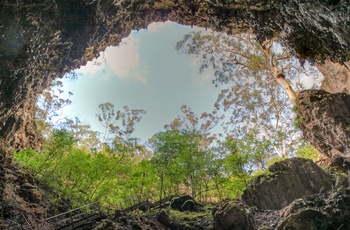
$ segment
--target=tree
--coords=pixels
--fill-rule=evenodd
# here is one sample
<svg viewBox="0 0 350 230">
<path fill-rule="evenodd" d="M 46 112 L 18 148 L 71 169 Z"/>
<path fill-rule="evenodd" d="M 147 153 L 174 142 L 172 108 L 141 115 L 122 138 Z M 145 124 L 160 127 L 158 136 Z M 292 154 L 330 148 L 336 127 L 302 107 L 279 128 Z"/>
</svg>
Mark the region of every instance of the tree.
<svg viewBox="0 0 350 230">
<path fill-rule="evenodd" d="M 64 91 L 62 90 L 63 84 L 60 80 L 54 80 L 50 87 L 45 90 L 42 94 L 38 96 L 36 101 L 35 118 L 37 129 L 40 135 L 44 137 L 48 137 L 54 126 L 58 124 L 63 118 L 59 112 L 63 108 L 71 104 L 71 100 L 69 98 L 72 94 L 71 92 L 68 92 L 68 98 L 63 97 Z"/>
<path fill-rule="evenodd" d="M 97 116 L 99 121 L 104 128 L 102 139 L 102 143 L 106 143 L 106 142 L 108 139 L 110 134 L 116 132 L 114 123 L 115 124 L 116 123 L 115 116 L 116 115 L 114 107 L 115 107 L 112 103 L 106 102 L 107 103 L 100 104 L 99 107 L 101 111 L 101 113 L 95 115 Z"/>
<path fill-rule="evenodd" d="M 218 166 L 215 155 L 213 153 L 209 148 L 203 150 L 203 137 L 199 132 L 184 130 L 169 130 L 156 134 L 150 141 L 150 146 L 153 150 L 154 154 L 151 160 L 158 172 L 160 183 L 160 188 L 161 196 L 169 191 L 176 192 L 181 191 L 185 191 L 195 197 L 204 198 L 208 196 L 213 184 L 213 177 L 217 176 L 220 166 Z"/>
<path fill-rule="evenodd" d="M 205 112 L 201 114 L 201 116 L 196 115 L 190 107 L 184 104 L 180 108 L 182 114 L 175 118 L 169 125 L 165 125 L 164 128 L 167 130 L 174 130 L 192 132 L 198 133 L 202 136 L 201 141 L 199 144 L 202 149 L 207 149 L 217 138 L 216 134 L 211 132 L 219 123 L 224 117 L 224 115 L 219 115 L 216 110 L 210 113 Z"/>
<path fill-rule="evenodd" d="M 60 195 L 72 202 L 74 206 L 80 206 L 90 202 L 97 200 L 105 204 L 107 202 L 115 202 L 124 196 L 130 196 L 130 191 L 123 186 L 127 184 L 126 180 L 132 172 L 133 162 L 128 155 L 118 154 L 113 151 L 109 151 L 106 149 L 93 153 L 76 145 L 73 136 L 66 130 L 54 130 L 52 135 L 44 143 L 42 152 L 38 153 L 33 150 L 24 150 L 14 154 L 15 158 L 24 166 L 34 173 L 39 180 L 44 180 L 46 184 L 60 192 Z"/>
<path fill-rule="evenodd" d="M 160 198 L 161 200 L 166 189 L 165 186 L 165 180 L 171 176 L 172 171 L 170 169 L 175 160 L 178 156 L 183 146 L 181 142 L 181 133 L 177 130 L 169 130 L 164 132 L 160 132 L 154 135 L 149 141 L 149 145 L 153 150 L 153 156 L 151 160 L 152 164 L 156 167 L 157 171 L 160 181 L 160 186 L 159 190 Z M 174 184 L 179 184 L 178 178 L 174 181 L 171 182 Z M 179 170 L 175 170 L 175 172 Z"/>
<path fill-rule="evenodd" d="M 271 154 L 272 150 L 271 143 L 263 136 L 259 134 L 259 129 L 255 127 L 249 130 L 243 137 L 243 138 L 238 141 L 237 146 L 239 152 L 243 155 L 249 156 L 249 160 L 247 170 L 249 166 L 250 172 L 256 171 L 261 172 L 267 170 L 266 166 L 267 162 L 273 155 Z"/>
<path fill-rule="evenodd" d="M 272 40 L 267 41 L 261 44 L 257 41 L 253 35 L 247 34 L 243 34 L 232 36 L 213 32 L 205 34 L 201 32 L 195 32 L 185 36 L 183 40 L 178 42 L 176 48 L 189 54 L 201 55 L 200 63 L 201 61 L 200 73 L 211 66 L 214 71 L 214 78 L 213 82 L 216 86 L 219 84 L 229 84 L 229 87 L 222 89 L 215 106 L 217 110 L 222 110 L 232 113 L 230 120 L 224 126 L 226 135 L 240 138 L 250 129 L 254 127 L 258 127 L 265 137 L 272 145 L 275 153 L 281 157 L 286 157 L 290 154 L 294 153 L 300 140 L 301 134 L 293 125 L 294 115 L 291 110 L 296 101 L 296 93 L 293 88 L 301 89 L 300 78 L 302 73 L 306 74 L 306 71 L 301 67 L 296 59 L 285 49 Z M 293 87 L 286 79 L 288 78 L 293 80 Z"/>
<path fill-rule="evenodd" d="M 277 86 L 276 82 L 270 82 L 265 78 L 260 78 L 250 84 L 236 85 L 222 90 L 218 97 L 215 107 L 219 110 L 221 109 L 231 114 L 229 121 L 223 124 L 226 135 L 241 138 L 253 128 L 259 129 L 260 135 L 255 136 L 260 139 L 264 138 L 268 140 L 276 154 L 281 157 L 286 157 L 294 152 L 302 142 L 301 140 L 302 136 L 301 132 L 294 125 L 295 115 L 290 108 L 291 104 L 287 97 L 282 93 L 282 89 Z"/>
<path fill-rule="evenodd" d="M 87 124 L 82 123 L 79 118 L 80 117 L 70 118 L 66 117 L 64 122 L 61 122 L 61 123 L 57 125 L 62 129 L 66 129 L 72 135 L 79 146 L 88 150 L 96 152 L 100 147 L 100 142 L 98 137 L 99 133 L 99 132 L 91 130 L 91 126 Z"/>
<path fill-rule="evenodd" d="M 114 107 L 116 107 L 111 103 L 107 102 L 99 105 L 100 110 L 101 108 L 101 113 L 97 114 L 98 119 L 101 123 L 104 129 L 102 140 L 103 144 L 104 143 L 109 141 L 109 136 L 112 134 L 116 135 L 113 139 L 114 143 L 127 143 L 136 142 L 137 140 L 136 138 L 132 138 L 131 136 L 135 130 L 135 125 L 142 120 L 142 114 L 146 114 L 146 111 L 142 109 L 131 109 L 127 106 L 123 106 L 123 110 L 119 110 L 115 111 Z"/>
<path fill-rule="evenodd" d="M 299 78 L 301 73 L 307 73 L 299 64 L 298 60 L 291 55 L 288 50 L 280 46 L 273 40 L 268 40 L 260 44 L 254 35 L 248 34 L 240 34 L 231 36 L 221 33 L 211 32 L 205 34 L 201 31 L 185 35 L 184 39 L 177 43 L 176 49 L 189 54 L 201 55 L 201 63 L 200 72 L 211 66 L 214 70 L 215 78 L 213 81 L 214 84 L 223 83 L 237 83 L 237 81 L 242 81 L 242 84 L 248 83 L 261 76 L 267 76 L 278 84 L 284 89 L 292 103 L 295 104 L 297 96 L 291 84 L 286 79 L 287 77 L 295 81 Z M 299 83 L 298 87 L 302 86 Z"/>
</svg>

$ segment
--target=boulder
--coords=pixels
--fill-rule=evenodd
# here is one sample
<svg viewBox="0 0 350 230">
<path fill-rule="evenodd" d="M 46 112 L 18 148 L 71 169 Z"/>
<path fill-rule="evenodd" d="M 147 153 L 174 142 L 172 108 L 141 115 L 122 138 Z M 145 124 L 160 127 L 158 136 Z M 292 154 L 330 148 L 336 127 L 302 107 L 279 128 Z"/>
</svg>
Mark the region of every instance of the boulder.
<svg viewBox="0 0 350 230">
<path fill-rule="evenodd" d="M 322 82 L 321 89 L 322 89 L 330 93 L 346 93 L 350 94 L 350 62 L 345 62 L 343 65 L 339 63 L 333 62 L 329 60 L 327 60 L 323 63 L 318 63 L 317 66 L 318 70 L 321 72 L 324 77 L 323 81 Z"/>
<path fill-rule="evenodd" d="M 166 214 L 166 212 L 164 209 L 160 211 L 157 216 L 157 220 L 162 224 L 169 227 L 172 226 L 172 223 L 168 214 L 167 212 Z"/>
<path fill-rule="evenodd" d="M 339 156 L 350 159 L 350 95 L 343 93 L 330 94 L 322 90 L 307 90 L 301 92 L 298 96 L 297 113 L 300 121 L 299 126 L 301 129 L 306 140 L 316 147 L 319 152 L 326 157 L 333 158 Z"/>
<path fill-rule="evenodd" d="M 185 211 L 185 210 L 189 211 L 194 210 L 192 211 L 196 210 L 196 203 L 193 198 L 189 195 L 182 195 L 184 196 L 177 197 L 172 200 L 170 205 L 172 209 L 180 211 Z"/>
<path fill-rule="evenodd" d="M 218 206 L 213 210 L 214 224 L 214 229 L 219 230 L 247 230 L 254 229 L 254 221 L 252 212 L 248 206 L 241 201 L 237 200 L 233 200 L 229 201 L 225 200 L 220 202 Z"/>
<path fill-rule="evenodd" d="M 148 201 L 146 201 L 144 202 L 139 205 L 139 209 L 144 212 L 148 211 L 152 205 L 152 203 Z"/>
<path fill-rule="evenodd" d="M 269 167 L 270 174 L 261 175 L 255 178 L 251 181 L 242 195 L 242 199 L 250 206 L 254 206 L 260 209 L 277 210 L 284 208 L 293 201 L 304 196 L 318 193 L 321 191 L 327 191 L 331 189 L 334 183 L 331 176 L 319 167 L 312 161 L 308 159 L 298 158 L 293 158 L 278 162 L 277 162 Z"/>
<path fill-rule="evenodd" d="M 321 230 L 336 229 L 349 229 L 350 223 L 350 189 L 343 189 L 341 190 L 336 190 L 322 194 L 317 194 L 304 197 L 296 200 L 284 209 L 281 212 L 281 217 L 276 230 L 289 229 Z"/>
<path fill-rule="evenodd" d="M 182 204 L 181 208 L 183 211 L 188 211 L 193 212 L 197 210 L 197 206 L 195 201 L 193 200 L 189 200 L 185 201 L 183 205 Z"/>
</svg>

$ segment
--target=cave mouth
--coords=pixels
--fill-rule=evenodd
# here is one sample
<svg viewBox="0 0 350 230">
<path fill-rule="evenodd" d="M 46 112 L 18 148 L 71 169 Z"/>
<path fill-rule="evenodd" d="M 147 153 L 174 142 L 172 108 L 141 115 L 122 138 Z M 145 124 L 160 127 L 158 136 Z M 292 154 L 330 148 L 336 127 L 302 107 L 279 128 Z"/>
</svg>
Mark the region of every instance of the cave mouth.
<svg viewBox="0 0 350 230">
<path fill-rule="evenodd" d="M 85 123 L 90 124 L 94 130 L 103 133 L 103 129 L 96 115 L 100 113 L 99 105 L 110 101 L 117 111 L 126 105 L 131 109 L 144 109 L 146 112 L 134 133 L 142 142 L 146 141 L 174 120 L 181 113 L 179 108 L 185 104 L 191 108 L 198 116 L 204 112 L 209 113 L 214 110 L 214 104 L 218 94 L 223 87 L 216 87 L 212 84 L 213 76 L 212 68 L 199 74 L 199 57 L 192 55 L 183 54 L 175 49 L 176 43 L 181 40 L 187 33 L 206 30 L 195 27 L 185 26 L 169 21 L 164 23 L 152 23 L 145 29 L 137 31 L 132 31 L 128 37 L 124 38 L 118 46 L 109 46 L 95 58 L 74 71 L 78 77 L 72 81 L 69 74 L 67 78 L 62 78 L 63 85 L 62 90 L 73 94 L 70 98 L 72 104 L 66 106 L 62 111 L 66 114 L 78 118 Z M 62 116 L 57 117 L 62 120 Z"/>
<path fill-rule="evenodd" d="M 133 1 L 125 0 L 117 1 L 113 0 L 103 1 L 88 0 L 74 1 L 54 1 L 49 3 L 45 0 L 30 4 L 23 1 L 13 3 L 5 2 L 0 5 L 2 14 L 0 32 L 1 70 L 2 80 L 0 84 L 0 92 L 2 96 L 0 100 L 0 135 L 5 144 L 20 149 L 35 145 L 38 140 L 33 128 L 33 109 L 36 95 L 48 87 L 54 78 L 63 77 L 65 73 L 75 69 L 96 57 L 108 46 L 117 46 L 123 37 L 127 37 L 131 30 L 146 28 L 151 22 L 163 22 L 169 20 L 185 25 L 211 29 L 229 34 L 233 34 L 250 31 L 257 35 L 258 39 L 262 42 L 271 37 L 279 37 L 280 41 L 291 49 L 299 58 L 320 61 L 328 59 L 342 63 L 350 58 L 349 52 L 348 23 L 348 5 L 345 0 L 341 0 L 335 4 L 331 1 L 325 2 L 320 0 L 311 2 L 302 2 L 302 8 L 296 7 L 295 2 L 250 1 L 246 2 L 216 1 L 178 1 L 166 0 L 162 1 L 138 0 Z M 328 17 L 314 17 L 310 15 L 328 15 Z M 17 34 L 16 39 L 11 39 L 12 34 Z"/>
<path fill-rule="evenodd" d="M 111 101 L 117 111 L 126 105 L 133 109 L 144 109 L 146 113 L 134 134 L 137 138 L 141 137 L 141 141 L 146 141 L 173 121 L 177 116 L 181 115 L 180 108 L 184 105 L 189 106 L 198 117 L 204 112 L 210 113 L 215 109 L 214 105 L 221 90 L 232 85 L 228 84 L 221 84 L 217 87 L 212 83 L 215 74 L 212 68 L 207 69 L 204 73 L 200 73 L 200 61 L 203 54 L 193 55 L 187 55 L 176 50 L 175 45 L 191 32 L 201 32 L 209 36 L 212 31 L 208 29 L 181 25 L 170 21 L 163 23 L 151 23 L 146 30 L 132 31 L 128 37 L 124 38 L 118 46 L 109 46 L 94 59 L 78 69 L 73 71 L 80 75 L 77 81 L 63 80 L 64 90 L 74 93 L 71 99 L 74 103 L 64 110 L 71 115 L 70 120 L 79 120 L 92 126 L 93 130 L 103 133 L 103 129 L 95 114 L 100 114 L 99 105 Z M 300 83 L 305 88 L 310 88 L 314 80 L 305 75 Z M 275 53 L 283 53 L 286 48 L 275 42 L 273 49 Z M 288 76 L 293 83 L 293 88 L 298 85 L 296 81 L 300 81 L 299 77 L 292 78 Z M 302 68 L 311 68 L 307 61 Z M 223 129 L 216 129 L 216 133 L 223 133 Z M 299 61 L 294 59 L 295 66 Z M 227 37 L 227 34 L 223 33 L 223 37 Z M 221 111 L 222 114 L 228 113 Z"/>
<path fill-rule="evenodd" d="M 16 150 L 26 149 L 30 147 L 36 148 L 39 141 L 34 124 L 34 106 L 37 95 L 50 85 L 53 79 L 62 77 L 67 73 L 87 63 L 109 46 L 118 46 L 123 38 L 127 37 L 131 30 L 146 28 L 150 23 L 170 20 L 185 25 L 211 29 L 229 34 L 233 34 L 250 31 L 257 35 L 261 42 L 276 36 L 284 45 L 288 47 L 301 59 L 309 59 L 319 63 L 328 60 L 342 64 L 350 59 L 349 5 L 347 0 L 332 1 L 314 0 L 272 1 L 268 0 L 240 1 L 225 1 L 151 0 L 83 0 L 77 1 L 65 0 L 55 1 L 39 0 L 34 2 L 19 0 L 15 1 L 1 1 L 0 7 L 0 59 L 0 153 L 6 158 L 0 165 L 0 169 L 3 180 L 0 186 L 0 191 L 6 199 L 4 187 L 12 182 L 5 174 L 7 168 L 14 168 L 11 164 L 12 153 Z M 325 141 L 316 133 L 314 137 L 323 146 L 329 140 L 340 138 L 327 137 Z M 23 208 L 37 218 L 43 214 Z M 314 133 L 313 126 L 307 132 Z M 349 140 L 347 132 L 343 140 Z M 25 202 L 17 202 L 21 207 Z M 341 113 L 344 109 L 335 109 Z M 327 126 L 324 133 L 329 133 Z M 305 112 L 311 108 L 305 107 Z M 327 145 L 327 149 L 333 148 Z"/>
</svg>

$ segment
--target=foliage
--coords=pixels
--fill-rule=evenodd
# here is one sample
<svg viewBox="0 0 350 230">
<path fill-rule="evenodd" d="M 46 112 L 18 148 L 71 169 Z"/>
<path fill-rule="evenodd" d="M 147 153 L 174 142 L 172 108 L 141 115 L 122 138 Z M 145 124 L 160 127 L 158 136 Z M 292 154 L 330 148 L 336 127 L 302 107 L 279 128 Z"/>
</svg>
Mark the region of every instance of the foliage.
<svg viewBox="0 0 350 230">
<path fill-rule="evenodd" d="M 296 156 L 299 157 L 310 159 L 314 161 L 320 160 L 320 155 L 316 148 L 310 144 L 306 144 L 300 148 L 296 153 Z"/>
<path fill-rule="evenodd" d="M 269 167 L 273 164 L 277 162 L 279 162 L 284 160 L 286 159 L 278 156 L 274 157 L 273 157 L 267 161 L 266 165 L 268 166 L 266 167 Z"/>
<path fill-rule="evenodd" d="M 74 138 L 77 144 L 78 145 L 82 148 L 86 148 L 87 151 L 94 151 L 96 152 L 99 147 L 100 143 L 99 138 L 99 132 L 91 130 L 91 126 L 86 124 L 82 123 L 78 117 L 73 118 L 68 118 L 66 117 L 64 122 L 61 122 L 58 126 L 59 128 L 67 130 Z"/>
<path fill-rule="evenodd" d="M 104 128 L 102 142 L 106 143 L 110 142 L 109 136 L 114 133 L 115 137 L 111 140 L 118 143 L 123 142 L 137 141 L 137 139 L 131 137 L 132 133 L 135 131 L 135 127 L 136 123 L 140 122 L 142 118 L 142 115 L 146 113 L 146 111 L 142 109 L 131 109 L 127 106 L 123 106 L 123 110 L 119 110 L 115 111 L 115 107 L 114 104 L 108 102 L 99 105 L 100 110 L 101 108 L 101 113 L 97 114 L 98 119 Z"/>
<path fill-rule="evenodd" d="M 232 114 L 229 121 L 223 125 L 227 136 L 240 138 L 252 128 L 257 127 L 261 133 L 259 139 L 263 137 L 271 143 L 273 153 L 281 157 L 287 157 L 294 154 L 299 145 L 303 143 L 301 139 L 301 133 L 293 124 L 295 115 L 290 109 L 296 101 L 296 93 L 293 88 L 300 90 L 304 87 L 301 83 L 301 77 L 313 74 L 313 80 L 320 78 L 314 67 L 307 70 L 283 47 L 272 40 L 265 41 L 262 45 L 252 34 L 243 34 L 232 36 L 220 33 L 199 31 L 187 35 L 176 44 L 176 49 L 190 55 L 197 55 L 200 59 L 200 73 L 211 67 L 214 72 L 214 78 L 213 83 L 217 86 L 221 84 L 229 84 L 227 88 L 222 89 L 215 104 L 216 110 Z"/>
<path fill-rule="evenodd" d="M 132 170 L 133 164 L 130 157 L 126 154 L 120 154 L 113 152 L 108 149 L 104 149 L 97 153 L 92 153 L 76 146 L 73 138 L 71 134 L 65 130 L 56 130 L 43 147 L 42 153 L 38 153 L 31 149 L 22 151 L 14 154 L 15 159 L 30 170 L 34 172 L 37 178 L 44 181 L 49 185 L 59 190 L 63 196 L 74 202 L 74 206 L 82 205 L 92 201 L 98 200 L 106 204 L 111 202 L 115 202 L 123 197 L 132 195 L 124 186 L 127 182 L 128 176 Z"/>
<path fill-rule="evenodd" d="M 149 141 L 147 146 L 137 144 L 137 138 L 133 137 L 136 125 L 146 112 L 141 109 L 130 109 L 127 105 L 118 111 L 112 103 L 104 103 L 99 106 L 101 112 L 96 115 L 103 128 L 101 142 L 98 132 L 92 131 L 90 126 L 82 123 L 77 117 L 60 119 L 59 129 L 52 130 L 53 124 L 49 122 L 58 110 L 71 102 L 67 99 L 60 99 L 59 95 L 63 92 L 45 94 L 37 113 L 38 128 L 43 130 L 45 140 L 41 153 L 30 149 L 16 153 L 15 158 L 24 166 L 31 170 L 39 179 L 44 180 L 51 186 L 56 188 L 77 206 L 98 200 L 104 204 L 117 204 L 119 200 L 132 196 L 136 193 L 153 192 L 158 194 L 159 198 L 176 193 L 189 193 L 198 200 L 232 198 L 240 196 L 254 174 L 269 173 L 266 169 L 270 164 L 293 154 L 304 143 L 300 140 L 301 134 L 293 125 L 294 115 L 291 110 L 290 94 L 280 87 L 281 83 L 276 77 L 277 72 L 282 73 L 288 78 L 295 77 L 291 83 L 294 88 L 302 87 L 296 80 L 301 70 L 292 56 L 283 48 L 271 41 L 259 44 L 252 35 L 238 35 L 232 38 L 221 34 L 206 34 L 194 33 L 186 36 L 176 47 L 190 54 L 202 55 L 200 72 L 211 67 L 215 70 L 213 84 L 229 84 L 228 88 L 222 88 L 215 105 L 215 111 L 197 116 L 190 107 L 184 105 L 180 108 L 182 113 L 169 124 L 165 126 L 165 130 L 155 134 Z M 313 150 L 305 146 L 297 151 L 298 156 L 313 157 Z M 211 131 L 221 123 L 225 133 L 215 134 Z M 224 121 L 223 111 L 230 114 L 229 120 Z"/>
<path fill-rule="evenodd" d="M 35 119 L 38 133 L 43 137 L 47 137 L 52 130 L 54 126 L 58 124 L 60 120 L 63 120 L 62 114 L 59 113 L 60 110 L 71 103 L 71 101 L 69 98 L 72 94 L 71 92 L 68 92 L 68 98 L 65 98 L 64 97 L 63 83 L 58 80 L 54 80 L 50 87 L 45 90 L 42 94 L 38 96 L 36 103 L 35 115 Z"/>
<path fill-rule="evenodd" d="M 263 43 L 259 43 L 254 35 L 250 34 L 240 34 L 231 36 L 223 33 L 198 31 L 185 35 L 183 39 L 176 44 L 176 49 L 189 55 L 196 55 L 200 57 L 200 73 L 211 67 L 214 71 L 214 78 L 213 82 L 216 86 L 219 84 L 236 83 L 243 80 L 243 84 L 251 80 L 255 80 L 261 76 L 267 76 L 277 82 L 276 77 L 276 73 L 283 73 L 285 77 L 291 80 L 291 86 L 299 90 L 304 88 L 300 81 L 301 73 L 305 74 L 308 76 L 313 75 L 313 78 L 319 78 L 315 68 L 304 69 L 300 64 L 298 60 L 292 56 L 288 50 L 272 40 L 268 40 Z"/>
</svg>

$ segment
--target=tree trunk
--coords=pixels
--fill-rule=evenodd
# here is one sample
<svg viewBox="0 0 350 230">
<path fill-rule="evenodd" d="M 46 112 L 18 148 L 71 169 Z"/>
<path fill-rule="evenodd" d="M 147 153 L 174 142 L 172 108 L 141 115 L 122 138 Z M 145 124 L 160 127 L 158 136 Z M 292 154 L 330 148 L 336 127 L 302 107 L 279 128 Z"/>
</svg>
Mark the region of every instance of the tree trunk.
<svg viewBox="0 0 350 230">
<path fill-rule="evenodd" d="M 295 92 L 289 83 L 285 78 L 284 74 L 279 72 L 279 73 L 276 74 L 276 79 L 279 85 L 281 85 L 284 89 L 288 95 L 294 106 L 295 105 L 296 105 L 297 96 Z"/>
</svg>

